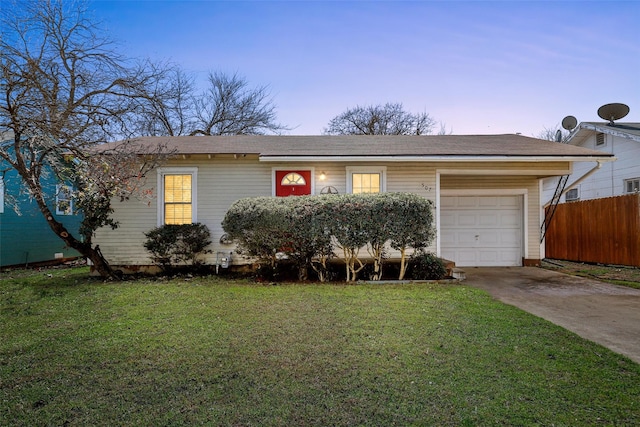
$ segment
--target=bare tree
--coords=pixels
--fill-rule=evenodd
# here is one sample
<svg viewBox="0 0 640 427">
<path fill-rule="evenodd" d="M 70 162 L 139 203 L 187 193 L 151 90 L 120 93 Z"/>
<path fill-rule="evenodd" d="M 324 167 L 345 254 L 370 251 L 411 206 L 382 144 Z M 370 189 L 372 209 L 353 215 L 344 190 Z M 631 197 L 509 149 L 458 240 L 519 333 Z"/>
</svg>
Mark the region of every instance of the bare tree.
<svg viewBox="0 0 640 427">
<path fill-rule="evenodd" d="M 401 103 L 387 103 L 383 105 L 357 106 L 337 116 L 330 121 L 328 127 L 324 129 L 324 134 L 337 135 L 423 135 L 432 133 L 437 122 L 426 113 L 415 114 L 405 111 Z"/>
<path fill-rule="evenodd" d="M 196 126 L 189 134 L 194 135 L 228 135 L 278 133 L 289 128 L 276 122 L 276 108 L 266 86 L 250 88 L 246 80 L 236 74 L 229 76 L 220 72 L 214 72 L 209 75 L 209 86 L 207 90 L 196 98 Z"/>
<path fill-rule="evenodd" d="M 196 113 L 194 92 L 195 88 L 194 78 L 176 66 L 163 65 L 158 67 L 157 74 L 161 78 L 148 82 L 147 87 L 140 87 L 139 107 L 132 119 L 133 127 L 138 134 L 148 136 L 177 136 L 189 134 L 196 125 L 195 117 Z"/>
<path fill-rule="evenodd" d="M 163 75 L 164 71 L 147 63 L 135 64 L 119 56 L 108 40 L 101 37 L 93 23 L 86 19 L 86 5 L 60 0 L 40 0 L 3 5 L 0 26 L 0 134 L 13 134 L 11 144 L 0 147 L 0 159 L 17 171 L 28 193 L 34 200 L 49 226 L 66 244 L 91 260 L 97 271 L 108 278 L 117 276 L 92 242 L 93 233 L 98 227 L 118 225 L 111 218 L 111 199 L 133 197 L 142 186 L 146 172 L 157 166 L 161 158 L 153 153 L 141 159 L 124 145 L 116 152 L 101 156 L 95 152 L 95 147 L 102 142 L 128 135 L 131 115 L 137 111 L 144 91 Z M 59 179 L 75 183 L 78 191 L 76 196 L 83 218 L 79 233 L 67 229 L 56 217 L 50 198 L 42 188 L 48 173 Z"/>
<path fill-rule="evenodd" d="M 561 129 L 559 125 L 554 126 L 556 127 L 549 128 L 545 128 L 535 136 L 536 138 L 550 141 L 561 142 L 566 142 L 566 141 L 570 135 L 570 132 L 564 129 Z"/>
<path fill-rule="evenodd" d="M 235 74 L 230 76 L 220 72 L 211 72 L 208 77 L 208 86 L 201 92 L 197 92 L 194 77 L 174 66 L 169 68 L 170 72 L 162 74 L 162 78 L 141 89 L 149 98 L 141 97 L 138 111 L 134 121 L 139 134 L 157 136 L 201 135 L 225 135 L 279 133 L 289 128 L 276 122 L 276 107 L 271 98 L 266 86 L 251 88 L 247 80 Z"/>
</svg>

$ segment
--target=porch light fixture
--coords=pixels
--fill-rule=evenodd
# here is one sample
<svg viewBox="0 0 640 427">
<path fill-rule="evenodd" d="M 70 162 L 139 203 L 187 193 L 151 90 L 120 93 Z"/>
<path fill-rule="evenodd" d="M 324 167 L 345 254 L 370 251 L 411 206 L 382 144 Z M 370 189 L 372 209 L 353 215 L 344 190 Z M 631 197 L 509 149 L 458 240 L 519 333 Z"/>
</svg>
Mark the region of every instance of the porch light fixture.
<svg viewBox="0 0 640 427">
<path fill-rule="evenodd" d="M 319 179 L 322 181 L 324 181 L 326 179 L 326 175 L 324 171 L 320 173 Z"/>
</svg>

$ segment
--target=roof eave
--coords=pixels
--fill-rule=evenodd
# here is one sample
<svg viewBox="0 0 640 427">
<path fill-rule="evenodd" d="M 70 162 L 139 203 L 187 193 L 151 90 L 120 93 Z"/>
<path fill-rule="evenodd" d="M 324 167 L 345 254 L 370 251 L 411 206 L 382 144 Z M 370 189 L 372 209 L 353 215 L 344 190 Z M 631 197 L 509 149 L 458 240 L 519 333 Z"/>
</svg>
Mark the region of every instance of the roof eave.
<svg viewBox="0 0 640 427">
<path fill-rule="evenodd" d="M 439 156 L 394 156 L 390 155 L 378 156 L 296 156 L 268 155 L 261 155 L 258 159 L 262 162 L 547 162 L 551 161 L 566 162 L 610 162 L 616 160 L 615 156 L 611 155 L 595 156 L 559 156 L 555 155 L 541 156 L 510 156 L 506 155 L 500 156 L 489 155 L 485 156 L 467 156 L 457 155 L 447 156 L 443 155 Z"/>
<path fill-rule="evenodd" d="M 640 135 L 636 135 L 619 128 L 605 124 L 592 123 L 588 122 L 581 122 L 576 130 L 574 130 L 566 142 L 574 145 L 578 145 L 588 137 L 589 134 L 580 136 L 582 134 L 581 130 L 585 130 L 608 134 L 632 140 L 640 143 Z"/>
</svg>

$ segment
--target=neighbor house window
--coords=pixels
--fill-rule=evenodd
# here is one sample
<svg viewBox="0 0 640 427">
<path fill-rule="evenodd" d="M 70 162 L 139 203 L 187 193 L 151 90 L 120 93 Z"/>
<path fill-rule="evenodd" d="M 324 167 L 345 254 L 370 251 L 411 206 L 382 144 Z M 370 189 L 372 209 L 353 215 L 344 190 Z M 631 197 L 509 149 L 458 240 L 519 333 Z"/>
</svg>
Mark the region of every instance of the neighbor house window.
<svg viewBox="0 0 640 427">
<path fill-rule="evenodd" d="M 605 144 L 605 134 L 603 133 L 597 133 L 596 136 L 596 146 L 601 146 Z"/>
<path fill-rule="evenodd" d="M 56 186 L 56 215 L 73 215 L 73 209 L 72 188 L 69 186 L 60 184 Z"/>
<path fill-rule="evenodd" d="M 574 188 L 569 190 L 568 190 L 565 195 L 565 200 L 568 201 L 575 201 L 579 199 L 579 197 L 578 188 Z"/>
<path fill-rule="evenodd" d="M 159 225 L 172 224 L 190 224 L 196 222 L 196 184 L 197 168 L 161 168 L 159 171 Z"/>
<path fill-rule="evenodd" d="M 367 193 L 380 193 L 386 191 L 386 168 L 382 167 L 377 167 L 373 168 L 367 167 L 349 167 L 347 170 L 347 187 L 349 192 L 354 194 Z"/>
<path fill-rule="evenodd" d="M 640 178 L 632 178 L 634 179 L 629 179 L 625 180 L 625 193 L 635 193 L 640 192 Z"/>
</svg>

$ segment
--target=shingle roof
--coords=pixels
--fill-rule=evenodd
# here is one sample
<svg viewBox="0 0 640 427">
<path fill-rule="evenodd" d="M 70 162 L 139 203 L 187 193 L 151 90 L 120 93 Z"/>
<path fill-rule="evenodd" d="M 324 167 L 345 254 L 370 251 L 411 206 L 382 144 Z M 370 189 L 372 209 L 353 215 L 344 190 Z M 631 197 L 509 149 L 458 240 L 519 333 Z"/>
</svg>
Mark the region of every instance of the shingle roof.
<svg viewBox="0 0 640 427">
<path fill-rule="evenodd" d="M 252 135 L 212 136 L 145 137 L 132 140 L 101 145 L 101 149 L 106 150 L 119 144 L 130 143 L 143 153 L 160 144 L 166 145 L 167 149 L 178 154 L 256 154 L 262 157 L 376 157 L 402 156 L 431 157 L 454 156 L 483 157 L 487 156 L 542 157 L 611 157 L 607 153 L 564 144 L 511 134 L 503 135 L 438 135 L 416 136 L 356 136 L 352 135 L 290 136 Z"/>
</svg>

